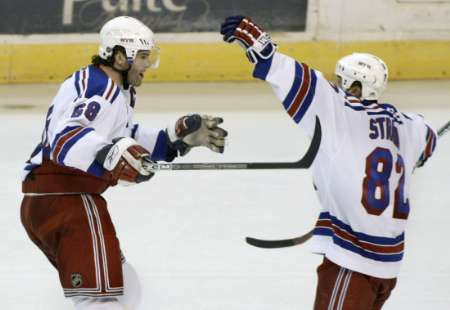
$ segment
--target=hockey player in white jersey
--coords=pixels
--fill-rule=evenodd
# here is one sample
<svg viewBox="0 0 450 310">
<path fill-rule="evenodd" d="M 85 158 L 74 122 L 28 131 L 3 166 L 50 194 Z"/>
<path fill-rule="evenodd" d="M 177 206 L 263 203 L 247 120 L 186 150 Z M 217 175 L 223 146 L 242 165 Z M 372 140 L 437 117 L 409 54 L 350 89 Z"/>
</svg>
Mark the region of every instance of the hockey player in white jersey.
<svg viewBox="0 0 450 310">
<path fill-rule="evenodd" d="M 24 194 L 21 209 L 21 220 L 30 238 L 44 253 L 57 270 L 65 296 L 73 299 L 76 309 L 134 310 L 139 300 L 139 284 L 133 268 L 124 261 L 106 203 L 100 194 L 110 186 L 120 183 L 130 184 L 148 181 L 153 175 L 147 164 L 160 160 L 171 161 L 177 156 L 186 154 L 192 147 L 203 146 L 220 153 L 224 151 L 224 142 L 227 132 L 218 125 L 223 121 L 219 118 L 194 114 L 182 117 L 167 128 L 159 129 L 149 129 L 134 122 L 133 115 L 136 102 L 136 87 L 141 85 L 146 69 L 157 68 L 159 63 L 159 51 L 155 44 L 152 30 L 134 18 L 122 16 L 109 21 L 101 28 L 99 54 L 93 57 L 92 64 L 74 73 L 63 82 L 48 111 L 42 139 L 32 154 L 24 169 L 22 187 Z"/>
<path fill-rule="evenodd" d="M 405 227 L 410 209 L 409 188 L 413 171 L 430 157 L 435 147 L 436 134 L 419 115 L 402 113 L 392 105 L 378 102 L 378 98 L 385 89 L 388 77 L 388 68 L 382 60 L 370 54 L 352 54 L 338 61 L 336 68 L 340 88 L 329 83 L 321 73 L 290 57 L 278 52 L 269 35 L 265 32 L 248 17 L 234 16 L 226 18 L 221 27 L 221 33 L 226 42 L 237 42 L 243 46 L 250 61 L 255 64 L 253 76 L 269 83 L 291 118 L 311 137 L 313 133 L 316 115 L 322 126 L 322 142 L 312 168 L 313 179 L 322 209 L 315 227 L 312 245 L 314 252 L 324 254 L 324 260 L 318 269 L 318 282 L 314 309 L 380 309 L 394 287 L 404 253 Z"/>
</svg>

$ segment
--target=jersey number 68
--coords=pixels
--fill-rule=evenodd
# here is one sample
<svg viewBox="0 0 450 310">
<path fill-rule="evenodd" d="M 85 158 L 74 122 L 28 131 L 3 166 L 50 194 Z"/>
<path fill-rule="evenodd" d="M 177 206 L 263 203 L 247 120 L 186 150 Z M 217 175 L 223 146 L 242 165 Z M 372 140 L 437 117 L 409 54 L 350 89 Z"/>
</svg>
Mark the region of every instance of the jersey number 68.
<svg viewBox="0 0 450 310">
<path fill-rule="evenodd" d="M 100 110 L 100 105 L 98 102 L 92 101 L 87 104 L 87 106 L 84 102 L 76 106 L 71 116 L 73 118 L 74 118 L 81 116 L 84 112 L 84 116 L 90 121 L 93 121 L 97 115 Z"/>
</svg>

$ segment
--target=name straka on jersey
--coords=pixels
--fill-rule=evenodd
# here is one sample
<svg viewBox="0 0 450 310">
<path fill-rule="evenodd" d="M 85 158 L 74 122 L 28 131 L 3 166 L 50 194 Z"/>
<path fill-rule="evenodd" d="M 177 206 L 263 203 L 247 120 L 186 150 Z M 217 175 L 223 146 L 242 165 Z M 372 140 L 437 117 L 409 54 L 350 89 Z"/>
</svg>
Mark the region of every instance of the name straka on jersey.
<svg viewBox="0 0 450 310">
<path fill-rule="evenodd" d="M 399 149 L 399 136 L 396 124 L 402 124 L 398 117 L 398 112 L 394 107 L 388 104 L 381 104 L 374 102 L 364 104 L 361 100 L 353 96 L 345 95 L 345 106 L 357 111 L 365 111 L 369 115 L 388 115 L 371 119 L 369 121 L 369 130 L 370 128 L 369 138 L 373 140 L 378 139 L 385 139 L 391 141 Z M 329 83 L 338 94 L 339 89 L 334 85 Z"/>
<path fill-rule="evenodd" d="M 378 117 L 380 118 L 370 119 L 369 123 L 370 132 L 368 137 L 374 140 L 377 139 L 383 139 L 390 140 L 399 149 L 399 136 L 395 121 L 388 117 Z"/>
</svg>

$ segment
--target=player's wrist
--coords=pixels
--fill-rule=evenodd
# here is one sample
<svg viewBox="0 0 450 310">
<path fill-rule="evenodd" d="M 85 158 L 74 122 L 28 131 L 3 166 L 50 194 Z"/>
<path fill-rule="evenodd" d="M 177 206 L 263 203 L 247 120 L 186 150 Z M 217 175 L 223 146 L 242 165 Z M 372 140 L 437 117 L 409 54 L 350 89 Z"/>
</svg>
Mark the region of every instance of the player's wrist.
<svg viewBox="0 0 450 310">
<path fill-rule="evenodd" d="M 261 62 L 267 61 L 271 59 L 275 53 L 277 48 L 277 45 L 272 42 L 267 42 L 265 46 L 260 46 L 256 47 L 252 46 L 247 49 L 246 54 L 250 62 L 254 64 Z"/>
</svg>

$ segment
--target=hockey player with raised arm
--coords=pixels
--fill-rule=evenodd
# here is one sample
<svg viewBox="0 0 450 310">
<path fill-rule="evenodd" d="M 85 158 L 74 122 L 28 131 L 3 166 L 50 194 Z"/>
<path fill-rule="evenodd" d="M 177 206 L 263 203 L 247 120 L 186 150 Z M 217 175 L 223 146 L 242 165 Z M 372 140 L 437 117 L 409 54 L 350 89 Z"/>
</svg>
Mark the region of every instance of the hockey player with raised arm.
<svg viewBox="0 0 450 310">
<path fill-rule="evenodd" d="M 372 55 L 359 53 L 344 57 L 335 65 L 340 87 L 333 86 L 317 71 L 305 64 L 279 52 L 269 35 L 265 32 L 248 17 L 234 16 L 226 18 L 221 27 L 221 33 L 226 42 L 237 42 L 243 46 L 250 61 L 255 64 L 253 76 L 269 83 L 289 115 L 309 136 L 313 135 L 316 115 L 322 126 L 322 142 L 312 168 L 313 178 L 321 206 L 321 211 L 315 227 L 312 242 L 313 251 L 324 256 L 323 262 L 318 268 L 318 281 L 314 309 L 380 309 L 394 288 L 404 253 L 405 227 L 410 209 L 409 192 L 412 174 L 415 168 L 424 164 L 435 148 L 436 134 L 420 115 L 401 113 L 392 105 L 378 102 L 379 97 L 386 87 L 388 76 L 388 68 L 382 60 Z"/>
<path fill-rule="evenodd" d="M 48 111 L 41 141 L 33 152 L 24 169 L 22 187 L 24 196 L 21 207 L 21 220 L 31 240 L 41 249 L 58 272 L 65 296 L 73 299 L 76 310 L 111 310 L 134 309 L 139 301 L 139 282 L 133 269 L 123 258 L 113 224 L 109 215 L 106 202 L 101 195 L 108 187 L 121 183 L 130 184 L 148 181 L 154 174 L 147 166 L 158 160 L 171 161 L 176 157 L 185 155 L 192 147 L 205 146 L 215 152 L 223 153 L 227 132 L 218 125 L 222 122 L 221 118 L 195 114 L 183 116 L 167 128 L 151 130 L 132 121 L 137 98 L 135 88 L 141 85 L 146 70 L 158 68 L 159 62 L 159 50 L 155 44 L 153 31 L 135 18 L 123 16 L 111 19 L 101 28 L 99 54 L 94 56 L 91 64 L 74 73 L 63 82 Z"/>
</svg>

